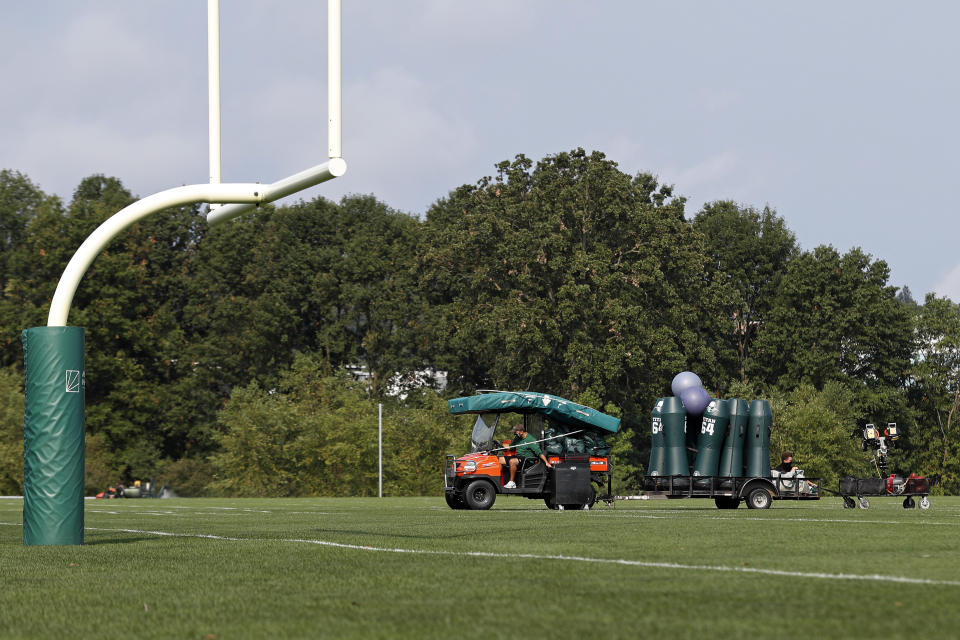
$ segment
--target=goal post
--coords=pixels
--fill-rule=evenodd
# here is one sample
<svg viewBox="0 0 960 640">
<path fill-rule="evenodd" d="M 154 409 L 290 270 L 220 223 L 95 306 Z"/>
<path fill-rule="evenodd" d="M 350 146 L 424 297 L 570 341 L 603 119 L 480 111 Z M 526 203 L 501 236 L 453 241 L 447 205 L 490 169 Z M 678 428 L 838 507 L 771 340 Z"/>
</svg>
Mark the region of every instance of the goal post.
<svg viewBox="0 0 960 640">
<path fill-rule="evenodd" d="M 208 224 L 224 222 L 254 208 L 345 174 L 347 165 L 341 156 L 340 0 L 328 0 L 329 112 L 327 161 L 272 183 L 220 183 L 219 78 L 219 0 L 208 0 L 208 26 L 212 35 L 215 20 L 217 36 L 208 43 L 208 63 L 210 74 L 210 183 L 187 185 L 162 191 L 137 201 L 107 219 L 81 245 L 69 261 L 59 281 L 51 303 L 46 326 L 22 331 L 25 370 L 23 543 L 27 545 L 83 545 L 84 530 L 85 404 L 85 329 L 66 325 L 74 295 L 88 268 L 113 239 L 136 222 L 148 216 L 178 206 L 195 203 L 223 204 L 208 213 Z"/>
</svg>

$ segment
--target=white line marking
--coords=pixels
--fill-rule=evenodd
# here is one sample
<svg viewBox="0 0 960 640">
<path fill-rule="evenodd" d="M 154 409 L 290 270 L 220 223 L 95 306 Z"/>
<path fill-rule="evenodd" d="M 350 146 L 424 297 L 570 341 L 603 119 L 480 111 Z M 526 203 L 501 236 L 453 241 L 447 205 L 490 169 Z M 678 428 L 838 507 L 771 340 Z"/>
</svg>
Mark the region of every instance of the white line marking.
<svg viewBox="0 0 960 640">
<path fill-rule="evenodd" d="M 84 527 L 85 530 L 94 531 L 106 531 L 153 535 L 164 537 L 176 537 L 197 538 L 230 541 L 244 541 L 245 539 L 231 537 L 219 536 L 212 534 L 194 534 L 170 532 L 116 528 Z M 245 540 L 256 540 L 254 539 L 247 539 Z"/>
<path fill-rule="evenodd" d="M 927 525 L 960 526 L 960 522 L 940 522 L 925 520 L 901 521 L 894 521 L 821 518 L 772 518 L 741 516 L 698 516 L 696 520 L 715 520 L 738 521 L 742 520 L 759 521 L 774 523 L 790 522 L 831 523 L 876 524 L 899 525 Z M 601 514 L 596 517 L 633 518 L 680 520 L 684 518 L 679 518 L 649 514 L 627 514 Z"/>
<path fill-rule="evenodd" d="M 756 574 L 815 579 L 864 581 L 943 586 L 960 586 L 960 581 L 942 580 L 873 574 L 840 574 L 792 571 L 746 567 L 734 567 L 718 565 L 692 565 L 676 563 L 643 561 L 575 556 L 536 554 L 515 554 L 495 552 L 467 551 L 446 551 L 377 547 L 307 539 L 276 539 L 280 542 L 310 544 L 343 549 L 374 552 L 421 555 L 450 556 L 489 558 L 547 560 L 600 564 L 610 564 L 635 567 Z M 116 529 L 85 527 L 89 531 L 110 531 L 171 537 L 181 537 L 243 542 L 243 541 L 262 542 L 269 541 L 261 538 L 249 539 L 203 534 L 195 534 L 129 529 Z"/>
</svg>

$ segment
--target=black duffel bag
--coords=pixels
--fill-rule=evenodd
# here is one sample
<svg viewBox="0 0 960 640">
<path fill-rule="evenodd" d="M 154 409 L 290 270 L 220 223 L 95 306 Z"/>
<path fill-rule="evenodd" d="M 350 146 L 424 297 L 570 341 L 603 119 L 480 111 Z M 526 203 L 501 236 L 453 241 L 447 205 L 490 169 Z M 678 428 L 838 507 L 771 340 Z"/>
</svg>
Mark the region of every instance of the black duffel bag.
<svg viewBox="0 0 960 640">
<path fill-rule="evenodd" d="M 841 495 L 849 496 L 850 495 L 856 495 L 858 490 L 857 487 L 857 479 L 851 476 L 847 476 L 839 479 L 839 491 Z"/>
<path fill-rule="evenodd" d="M 886 480 L 883 478 L 864 478 L 860 480 L 860 493 L 863 495 L 886 495 Z"/>
</svg>

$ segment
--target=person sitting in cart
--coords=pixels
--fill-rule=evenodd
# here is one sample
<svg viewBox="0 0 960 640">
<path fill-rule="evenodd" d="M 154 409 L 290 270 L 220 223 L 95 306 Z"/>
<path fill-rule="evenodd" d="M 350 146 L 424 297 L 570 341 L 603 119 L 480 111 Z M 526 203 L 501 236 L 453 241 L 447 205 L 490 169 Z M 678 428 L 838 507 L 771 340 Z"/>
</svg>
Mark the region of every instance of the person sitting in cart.
<svg viewBox="0 0 960 640">
<path fill-rule="evenodd" d="M 518 424 L 513 427 L 514 436 L 510 444 L 511 448 L 515 449 L 516 455 L 509 457 L 509 474 L 510 478 L 503 488 L 511 489 L 516 487 L 515 479 L 517 470 L 522 460 L 532 458 L 538 458 L 542 460 L 548 468 L 552 468 L 552 465 L 544 454 L 532 435 L 527 432 L 523 425 Z M 501 465 L 508 465 L 507 459 L 502 454 L 499 458 Z"/>
<path fill-rule="evenodd" d="M 781 464 L 775 467 L 773 469 L 783 475 L 800 471 L 801 471 L 794 463 L 793 453 L 787 449 L 781 456 Z M 816 490 L 817 486 L 815 483 L 807 481 L 808 484 Z"/>
<path fill-rule="evenodd" d="M 799 468 L 793 464 L 793 454 L 789 451 L 783 451 L 781 458 L 781 464 L 773 468 L 781 474 L 791 473 L 796 471 Z"/>
</svg>

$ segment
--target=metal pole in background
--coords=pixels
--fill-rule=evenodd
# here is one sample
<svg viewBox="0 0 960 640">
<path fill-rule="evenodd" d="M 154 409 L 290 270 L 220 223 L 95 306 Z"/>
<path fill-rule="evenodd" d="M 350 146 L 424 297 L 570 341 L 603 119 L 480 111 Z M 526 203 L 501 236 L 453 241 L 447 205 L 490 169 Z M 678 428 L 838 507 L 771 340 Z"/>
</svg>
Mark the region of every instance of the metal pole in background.
<svg viewBox="0 0 960 640">
<path fill-rule="evenodd" d="M 378 463 L 379 469 L 378 474 L 379 478 L 378 493 L 378 497 L 382 498 L 382 483 L 383 477 L 382 454 L 382 403 L 378 403 Z"/>
</svg>

